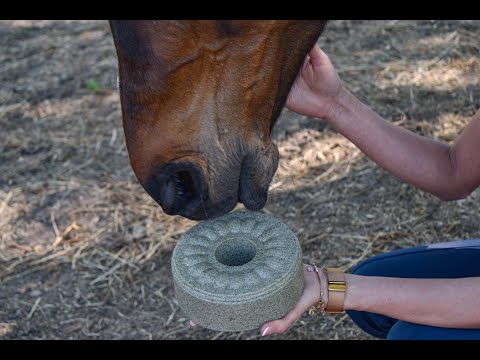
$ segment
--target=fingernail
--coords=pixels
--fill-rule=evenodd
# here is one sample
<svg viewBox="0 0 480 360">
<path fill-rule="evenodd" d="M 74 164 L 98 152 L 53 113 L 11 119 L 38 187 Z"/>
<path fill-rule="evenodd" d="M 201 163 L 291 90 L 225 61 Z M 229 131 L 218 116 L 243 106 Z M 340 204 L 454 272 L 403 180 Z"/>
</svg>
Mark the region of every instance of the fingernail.
<svg viewBox="0 0 480 360">
<path fill-rule="evenodd" d="M 262 336 L 264 336 L 268 335 L 270 329 L 269 325 L 268 327 L 266 327 L 262 333 Z"/>
</svg>

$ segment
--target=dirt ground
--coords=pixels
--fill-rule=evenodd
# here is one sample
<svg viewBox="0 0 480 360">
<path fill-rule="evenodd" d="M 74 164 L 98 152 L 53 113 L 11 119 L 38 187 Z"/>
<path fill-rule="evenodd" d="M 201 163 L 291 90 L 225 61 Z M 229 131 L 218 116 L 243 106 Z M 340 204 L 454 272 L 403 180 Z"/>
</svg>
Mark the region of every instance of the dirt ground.
<svg viewBox="0 0 480 360">
<path fill-rule="evenodd" d="M 116 88 L 117 62 L 107 21 L 10 21 L 0 22 L 0 339 L 260 339 L 258 330 L 235 333 L 219 332 L 186 326 L 188 321 L 175 299 L 170 269 L 170 258 L 177 239 L 196 222 L 177 217 L 167 217 L 136 181 L 129 164 L 123 133 L 118 92 Z M 305 261 L 349 270 L 362 259 L 391 250 L 436 242 L 480 236 L 480 194 L 478 190 L 465 200 L 445 202 L 401 182 L 370 161 L 354 146 L 320 120 L 306 117 L 284 110 L 274 131 L 274 139 L 280 150 L 281 159 L 264 212 L 273 215 L 290 226 L 301 242 Z M 480 21 L 338 21 L 331 21 L 318 43 L 330 56 L 347 87 L 363 101 L 392 122 L 421 134 L 448 142 L 452 141 L 480 106 Z M 357 327 L 346 315 L 316 316 L 305 314 L 288 332 L 269 339 L 374 339 Z"/>
</svg>

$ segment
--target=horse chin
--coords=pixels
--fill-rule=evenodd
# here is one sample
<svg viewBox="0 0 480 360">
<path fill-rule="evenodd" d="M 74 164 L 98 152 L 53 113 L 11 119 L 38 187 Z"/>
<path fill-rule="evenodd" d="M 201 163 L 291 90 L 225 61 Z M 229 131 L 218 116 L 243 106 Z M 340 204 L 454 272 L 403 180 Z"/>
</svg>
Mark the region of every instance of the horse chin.
<svg viewBox="0 0 480 360">
<path fill-rule="evenodd" d="M 244 204 L 245 208 L 251 211 L 258 211 L 262 209 L 265 205 L 267 200 L 267 192 L 263 189 L 259 190 L 252 191 L 243 193 L 241 191 L 239 201 Z"/>
</svg>

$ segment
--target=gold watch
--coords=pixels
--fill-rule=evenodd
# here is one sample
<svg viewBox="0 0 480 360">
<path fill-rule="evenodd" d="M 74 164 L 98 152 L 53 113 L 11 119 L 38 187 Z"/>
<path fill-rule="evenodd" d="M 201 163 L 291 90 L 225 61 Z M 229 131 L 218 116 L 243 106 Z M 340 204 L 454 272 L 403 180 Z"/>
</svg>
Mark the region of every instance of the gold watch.
<svg viewBox="0 0 480 360">
<path fill-rule="evenodd" d="M 325 309 L 325 313 L 329 313 L 336 314 L 344 312 L 344 303 L 346 288 L 345 274 L 341 269 L 337 268 L 324 268 L 328 279 L 328 302 Z"/>
</svg>

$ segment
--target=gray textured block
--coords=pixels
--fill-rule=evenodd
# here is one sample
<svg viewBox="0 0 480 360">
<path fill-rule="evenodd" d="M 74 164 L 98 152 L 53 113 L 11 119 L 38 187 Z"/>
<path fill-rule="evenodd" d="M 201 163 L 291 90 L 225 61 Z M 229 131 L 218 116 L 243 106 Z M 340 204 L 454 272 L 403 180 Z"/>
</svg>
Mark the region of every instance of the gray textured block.
<svg viewBox="0 0 480 360">
<path fill-rule="evenodd" d="M 297 302 L 303 291 L 304 283 L 301 247 L 296 237 L 288 227 L 277 219 L 259 212 L 246 212 L 242 211 L 203 221 L 184 233 L 173 251 L 171 265 L 176 297 L 184 313 L 191 319 L 196 320 L 199 325 L 210 329 L 224 331 L 240 331 L 258 328 L 265 322 L 283 317 Z"/>
</svg>

